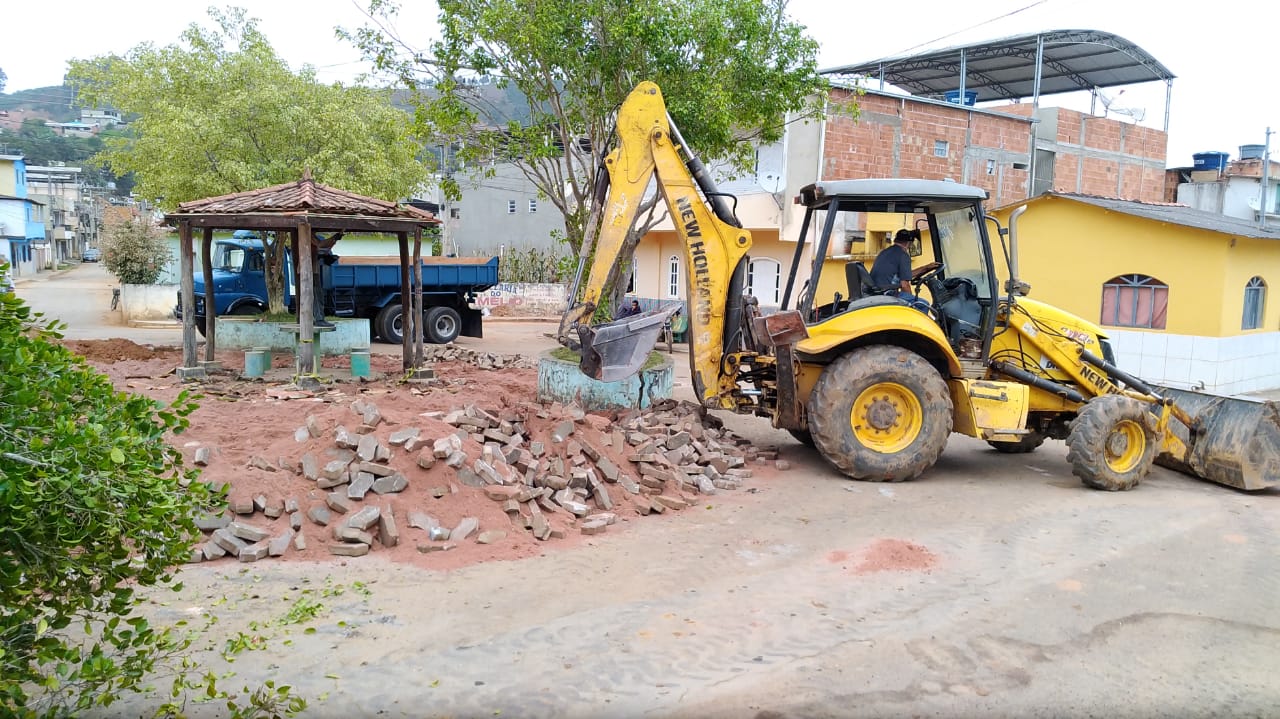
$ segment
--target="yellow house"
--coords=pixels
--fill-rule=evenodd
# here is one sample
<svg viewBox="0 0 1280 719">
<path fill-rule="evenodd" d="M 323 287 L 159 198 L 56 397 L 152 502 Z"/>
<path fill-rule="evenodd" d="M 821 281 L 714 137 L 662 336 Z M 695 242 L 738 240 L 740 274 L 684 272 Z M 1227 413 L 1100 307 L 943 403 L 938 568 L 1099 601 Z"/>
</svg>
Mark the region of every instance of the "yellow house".
<svg viewBox="0 0 1280 719">
<path fill-rule="evenodd" d="M 1066 193 L 1050 193 L 991 211 L 1006 228 L 1012 210 L 1027 205 L 1018 222 L 1019 275 L 1032 285 L 1031 296 L 1100 324 L 1111 337 L 1121 368 L 1154 382 L 1230 395 L 1280 387 L 1280 303 L 1269 290 L 1280 283 L 1280 228 L 1262 229 L 1255 223 L 1177 205 L 1145 203 Z M 1004 279 L 1004 259 L 997 256 L 995 265 Z"/>
</svg>

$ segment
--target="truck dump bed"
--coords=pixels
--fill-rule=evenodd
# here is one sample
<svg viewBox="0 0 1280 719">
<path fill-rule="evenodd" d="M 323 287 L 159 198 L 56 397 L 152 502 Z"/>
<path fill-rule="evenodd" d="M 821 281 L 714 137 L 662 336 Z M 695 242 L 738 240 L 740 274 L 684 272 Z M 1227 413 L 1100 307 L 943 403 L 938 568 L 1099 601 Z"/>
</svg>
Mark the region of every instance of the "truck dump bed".
<svg viewBox="0 0 1280 719">
<path fill-rule="evenodd" d="M 486 290 L 498 284 L 498 258 L 477 258 L 423 257 L 421 266 L 423 292 L 478 292 Z M 340 256 L 338 262 L 330 268 L 332 287 L 336 289 L 358 287 L 378 287 L 397 291 L 400 286 L 400 265 L 397 257 L 356 257 Z"/>
</svg>

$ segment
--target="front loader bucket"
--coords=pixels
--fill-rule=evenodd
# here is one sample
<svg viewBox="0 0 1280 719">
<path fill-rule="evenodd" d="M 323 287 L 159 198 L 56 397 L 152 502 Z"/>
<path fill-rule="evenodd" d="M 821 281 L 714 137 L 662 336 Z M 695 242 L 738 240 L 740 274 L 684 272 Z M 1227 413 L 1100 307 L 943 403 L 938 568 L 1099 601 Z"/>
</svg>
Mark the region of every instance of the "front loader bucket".
<svg viewBox="0 0 1280 719">
<path fill-rule="evenodd" d="M 1207 480 L 1244 490 L 1257 490 L 1280 485 L 1280 402 L 1236 397 L 1228 397 L 1156 386 L 1157 392 L 1170 399 L 1193 419 L 1198 428 L 1193 437 L 1180 422 L 1170 422 L 1170 428 L 1188 448 L 1186 456 L 1179 457 L 1167 452 L 1160 453 L 1155 460 L 1158 464 Z"/>
<path fill-rule="evenodd" d="M 617 381 L 633 375 L 640 371 L 654 347 L 666 322 L 681 306 L 676 305 L 592 327 L 581 325 L 577 328 L 581 341 L 580 369 L 591 378 L 606 382 Z"/>
</svg>

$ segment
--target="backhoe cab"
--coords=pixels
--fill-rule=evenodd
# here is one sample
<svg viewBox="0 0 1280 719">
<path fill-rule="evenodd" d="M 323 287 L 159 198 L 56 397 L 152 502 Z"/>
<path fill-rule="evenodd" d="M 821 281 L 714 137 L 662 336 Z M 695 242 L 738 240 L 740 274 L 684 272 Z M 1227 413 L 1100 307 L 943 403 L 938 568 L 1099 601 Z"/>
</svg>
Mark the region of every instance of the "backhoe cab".
<svg viewBox="0 0 1280 719">
<path fill-rule="evenodd" d="M 566 312 L 560 333 L 563 343 L 581 346 L 583 371 L 598 379 L 617 379 L 638 371 L 674 307 L 593 327 L 588 321 L 616 271 L 616 259 L 647 185 L 655 178 L 684 246 L 687 275 L 689 357 L 695 396 L 706 407 L 764 416 L 813 448 L 848 477 L 861 480 L 900 481 L 915 478 L 934 464 L 953 431 L 982 439 L 1002 453 L 1031 452 L 1049 438 L 1066 439 L 1073 471 L 1088 486 L 1110 490 L 1134 488 L 1156 461 L 1202 478 L 1251 491 L 1280 484 L 1280 406 L 1155 387 L 1118 369 L 1106 336 L 1095 324 L 1026 297 L 1030 287 L 1018 278 L 1016 226 L 1021 207 L 1010 220 L 1008 252 L 999 252 L 1008 280 L 1000 286 L 989 228 L 999 224 L 984 215 L 985 190 L 951 182 L 894 178 L 820 182 L 804 187 L 796 200 L 805 210 L 780 309 L 767 314 L 743 290 L 751 240 L 668 117 L 657 85 L 645 82 L 634 90 L 618 113 L 619 147 L 605 160 L 610 181 L 597 199 L 604 220 L 590 272 L 572 290 L 583 298 Z M 912 303 L 872 286 L 866 266 L 831 258 L 832 243 L 863 226 L 867 212 L 907 216 L 921 232 L 922 255 L 910 281 L 920 302 Z"/>
</svg>

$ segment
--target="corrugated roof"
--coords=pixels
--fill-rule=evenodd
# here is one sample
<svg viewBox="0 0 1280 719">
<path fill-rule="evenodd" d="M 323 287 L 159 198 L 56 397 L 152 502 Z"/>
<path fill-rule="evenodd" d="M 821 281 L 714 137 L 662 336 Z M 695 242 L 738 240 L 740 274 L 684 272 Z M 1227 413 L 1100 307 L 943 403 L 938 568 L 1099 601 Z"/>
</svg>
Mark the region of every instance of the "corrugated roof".
<svg viewBox="0 0 1280 719">
<path fill-rule="evenodd" d="M 1080 194 L 1051 192 L 1045 195 L 1074 201 L 1108 210 L 1171 224 L 1211 231 L 1234 236 L 1262 239 L 1280 240 L 1280 227 L 1259 228 L 1257 223 L 1201 210 L 1178 204 L 1150 203 Z"/>
<path fill-rule="evenodd" d="M 978 100 L 1030 98 L 1034 96 L 1037 49 L 1042 43 L 1043 57 L 1039 94 L 1046 95 L 1174 79 L 1172 72 L 1143 49 L 1122 37 L 1101 31 L 1078 29 L 1040 32 L 907 55 L 885 58 L 822 70 L 823 75 L 856 76 L 879 79 L 915 94 L 940 98 L 960 88 L 960 58 L 963 50 L 965 66 L 965 90 L 978 92 Z"/>
<path fill-rule="evenodd" d="M 305 171 L 302 180 L 243 192 L 180 203 L 174 214 L 234 214 L 293 213 L 306 212 L 329 215 L 341 215 L 406 219 L 439 223 L 434 214 L 412 206 L 361 195 L 315 182 L 309 171 Z"/>
</svg>

